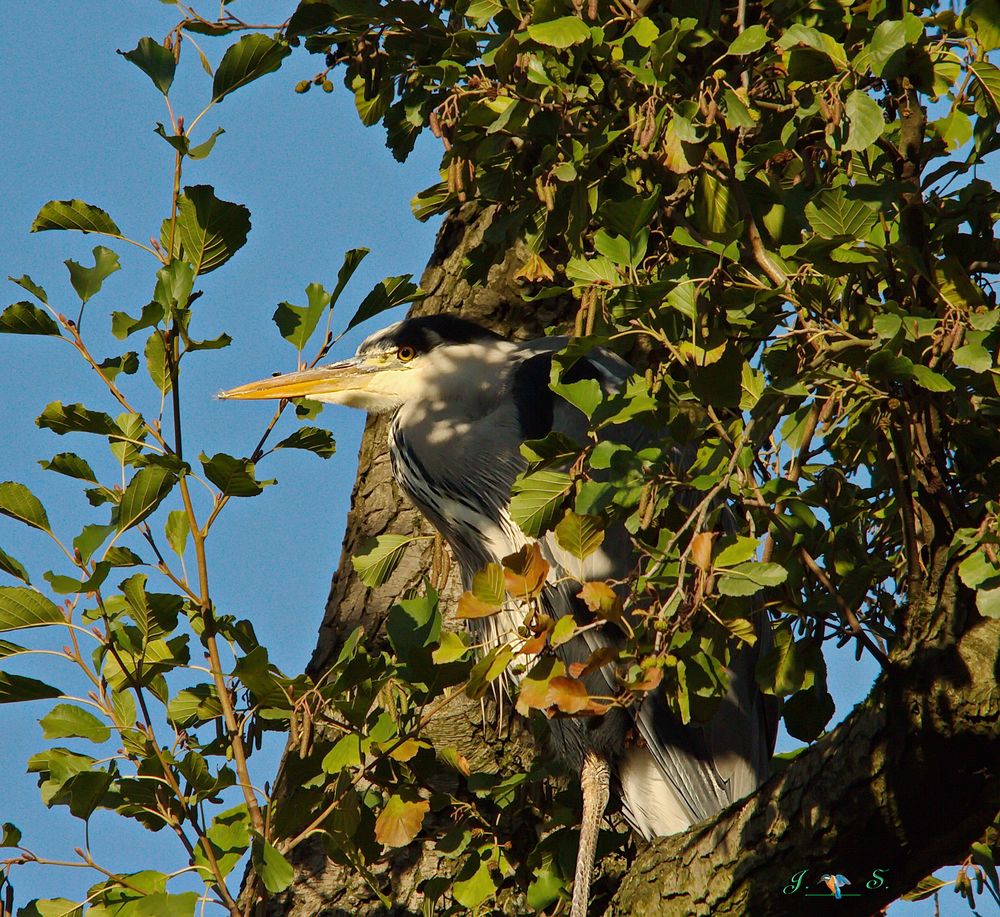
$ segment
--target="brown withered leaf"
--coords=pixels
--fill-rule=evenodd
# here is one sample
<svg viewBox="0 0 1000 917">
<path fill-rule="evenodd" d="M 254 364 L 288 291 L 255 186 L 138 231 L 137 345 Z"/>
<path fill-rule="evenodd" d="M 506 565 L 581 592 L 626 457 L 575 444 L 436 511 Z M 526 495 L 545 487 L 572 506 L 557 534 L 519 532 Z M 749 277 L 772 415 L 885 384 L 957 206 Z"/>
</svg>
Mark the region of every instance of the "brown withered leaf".
<svg viewBox="0 0 1000 917">
<path fill-rule="evenodd" d="M 401 847 L 410 843 L 416 836 L 430 807 L 427 800 L 408 801 L 396 795 L 392 795 L 376 820 L 374 831 L 376 840 L 388 847 Z"/>
<path fill-rule="evenodd" d="M 576 678 L 582 678 L 610 663 L 615 662 L 619 656 L 619 650 L 610 646 L 602 646 L 594 650 L 586 663 L 572 663 L 569 668 L 569 674 Z"/>
<path fill-rule="evenodd" d="M 588 609 L 607 621 L 617 621 L 621 619 L 622 613 L 622 600 L 608 583 L 601 581 L 589 581 L 584 584 L 577 597 L 583 600 Z"/>
<path fill-rule="evenodd" d="M 526 640 L 520 651 L 520 655 L 534 656 L 543 650 L 547 641 L 547 630 Z"/>
<path fill-rule="evenodd" d="M 456 609 L 456 617 L 460 619 L 473 619 L 489 617 L 498 613 L 501 609 L 501 605 L 484 602 L 471 591 L 466 591 L 460 597 Z"/>
<path fill-rule="evenodd" d="M 549 681 L 546 699 L 546 706 L 556 708 L 559 712 L 570 714 L 585 712 L 591 712 L 594 702 L 582 681 L 566 676 L 555 676 Z"/>
<path fill-rule="evenodd" d="M 642 678 L 635 682 L 628 684 L 629 689 L 635 692 L 647 692 L 653 690 L 659 685 L 663 678 L 663 670 L 655 665 L 645 669 Z"/>
<path fill-rule="evenodd" d="M 712 549 L 718 533 L 702 531 L 692 537 L 690 555 L 693 563 L 703 572 L 708 572 L 712 565 Z"/>
<path fill-rule="evenodd" d="M 547 561 L 542 557 L 540 548 L 537 542 L 526 545 L 517 552 L 503 558 L 503 572 L 506 589 L 516 599 L 526 599 L 538 595 L 543 587 L 550 567 Z"/>
</svg>

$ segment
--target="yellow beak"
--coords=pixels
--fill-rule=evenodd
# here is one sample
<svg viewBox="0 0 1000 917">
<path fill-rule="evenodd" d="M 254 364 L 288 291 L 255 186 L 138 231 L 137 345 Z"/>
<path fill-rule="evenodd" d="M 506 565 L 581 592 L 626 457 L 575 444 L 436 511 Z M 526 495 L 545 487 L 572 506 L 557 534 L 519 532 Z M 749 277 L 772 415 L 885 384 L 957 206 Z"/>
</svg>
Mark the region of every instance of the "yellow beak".
<svg viewBox="0 0 1000 917">
<path fill-rule="evenodd" d="M 290 399 L 300 397 L 314 397 L 337 392 L 366 390 L 373 373 L 371 369 L 364 368 L 356 358 L 336 363 L 276 376 L 253 382 L 219 393 L 219 399 L 255 400 L 276 399 Z"/>
</svg>

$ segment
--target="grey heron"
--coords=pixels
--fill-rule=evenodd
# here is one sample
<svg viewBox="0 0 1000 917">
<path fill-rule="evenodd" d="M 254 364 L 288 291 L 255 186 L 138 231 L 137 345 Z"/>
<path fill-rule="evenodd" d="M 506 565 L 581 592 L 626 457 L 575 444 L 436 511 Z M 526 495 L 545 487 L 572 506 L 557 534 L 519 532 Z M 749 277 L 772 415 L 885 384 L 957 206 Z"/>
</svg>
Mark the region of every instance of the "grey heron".
<svg viewBox="0 0 1000 917">
<path fill-rule="evenodd" d="M 447 314 L 406 319 L 366 338 L 352 359 L 254 382 L 223 392 L 220 397 L 236 399 L 287 399 L 299 396 L 391 415 L 389 449 L 393 473 L 401 488 L 451 546 L 467 590 L 478 570 L 520 550 L 529 541 L 508 513 L 512 484 L 526 465 L 519 446 L 555 430 L 582 440 L 588 426 L 584 415 L 548 387 L 553 355 L 567 344 L 567 338 L 551 337 L 516 344 L 477 324 Z M 764 778 L 775 738 L 771 713 L 753 679 L 754 653 L 732 650 L 728 693 L 714 717 L 703 726 L 683 725 L 671 715 L 662 693 L 651 692 L 634 708 L 614 707 L 602 716 L 556 718 L 549 720 L 557 752 L 580 773 L 584 809 L 571 917 L 585 915 L 599 824 L 613 788 L 619 794 L 625 820 L 646 839 L 680 832 L 754 791 Z M 588 615 L 566 579 L 581 574 L 550 534 L 540 541 L 552 569 L 543 595 L 544 608 L 554 619 L 571 613 L 583 621 Z M 618 526 L 586 561 L 585 578 L 624 580 L 635 567 L 635 553 L 623 527 Z M 634 370 L 611 352 L 597 349 L 580 359 L 570 370 L 578 378 L 594 378 L 608 394 L 619 390 Z M 525 613 L 513 600 L 500 614 L 471 621 L 479 641 L 490 648 L 516 639 Z M 597 648 L 619 645 L 623 636 L 612 623 L 588 628 L 557 650 L 567 664 L 588 660 Z M 604 666 L 584 679 L 592 695 L 616 694 L 618 686 L 613 667 Z"/>
</svg>

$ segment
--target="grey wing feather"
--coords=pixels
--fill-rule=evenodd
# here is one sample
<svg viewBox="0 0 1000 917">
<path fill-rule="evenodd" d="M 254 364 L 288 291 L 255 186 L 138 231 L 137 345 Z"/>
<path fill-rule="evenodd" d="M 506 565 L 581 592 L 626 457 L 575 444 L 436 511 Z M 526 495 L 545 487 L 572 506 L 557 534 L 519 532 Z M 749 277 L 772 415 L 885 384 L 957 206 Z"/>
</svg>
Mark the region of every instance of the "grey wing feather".
<svg viewBox="0 0 1000 917">
<path fill-rule="evenodd" d="M 654 694 L 646 698 L 634 716 L 645 745 L 686 809 L 690 823 L 709 817 L 734 800 L 754 791 L 764 777 L 774 740 L 763 698 L 755 686 L 754 671 L 758 650 L 740 647 L 734 650 L 728 694 L 712 721 L 702 726 L 684 726 L 671 715 L 663 698 Z M 635 561 L 629 536 L 621 524 L 608 531 L 603 546 L 589 558 L 582 574 L 577 561 L 560 548 L 551 532 L 543 541 L 548 559 L 569 575 L 595 579 L 626 579 Z M 609 394 L 620 389 L 634 372 L 631 366 L 612 353 L 597 348 L 584 358 Z M 564 650 L 577 661 L 585 661 L 595 650 L 619 643 L 608 628 L 586 630 Z M 560 398 L 554 402 L 552 429 L 579 440 L 587 428 L 582 414 Z M 651 442 L 650 431 L 635 423 L 616 428 L 616 439 L 635 446 Z M 554 352 L 567 344 L 566 338 L 549 338 L 524 348 L 534 355 Z M 612 693 L 617 690 L 613 673 L 607 666 L 599 672 L 598 686 Z M 551 603 L 557 616 L 572 612 L 573 599 L 568 595 Z M 759 629 L 763 643 L 770 634 L 764 618 Z"/>
</svg>

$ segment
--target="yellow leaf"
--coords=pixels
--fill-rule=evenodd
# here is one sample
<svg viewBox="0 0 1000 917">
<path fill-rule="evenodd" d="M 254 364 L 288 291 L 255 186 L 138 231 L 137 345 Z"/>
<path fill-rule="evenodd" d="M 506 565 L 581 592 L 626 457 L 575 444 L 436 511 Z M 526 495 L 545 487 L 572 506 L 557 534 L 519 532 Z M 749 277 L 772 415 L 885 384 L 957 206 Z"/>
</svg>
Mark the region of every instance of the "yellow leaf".
<svg viewBox="0 0 1000 917">
<path fill-rule="evenodd" d="M 559 619 L 554 628 L 552 633 L 551 640 L 552 646 L 558 646 L 569 641 L 576 632 L 577 626 L 575 621 L 572 616 L 567 615 Z"/>
<path fill-rule="evenodd" d="M 523 279 L 529 282 L 551 281 L 554 280 L 554 272 L 539 254 L 531 254 L 526 261 L 514 275 L 515 279 Z"/>
<path fill-rule="evenodd" d="M 411 738 L 406 740 L 392 750 L 389 754 L 393 759 L 402 762 L 408 761 L 416 755 L 421 748 L 429 747 L 426 743 Z"/>
<path fill-rule="evenodd" d="M 541 660 L 524 676 L 521 683 L 516 706 L 517 711 L 522 715 L 527 715 L 531 709 L 543 709 L 551 705 L 548 700 L 548 692 L 550 680 L 554 677 L 565 674 L 565 666 L 561 661 L 549 655 Z"/>
<path fill-rule="evenodd" d="M 401 847 L 410 843 L 416 836 L 430 807 L 427 800 L 408 801 L 392 794 L 376 820 L 374 832 L 376 840 L 388 847 Z"/>
</svg>

